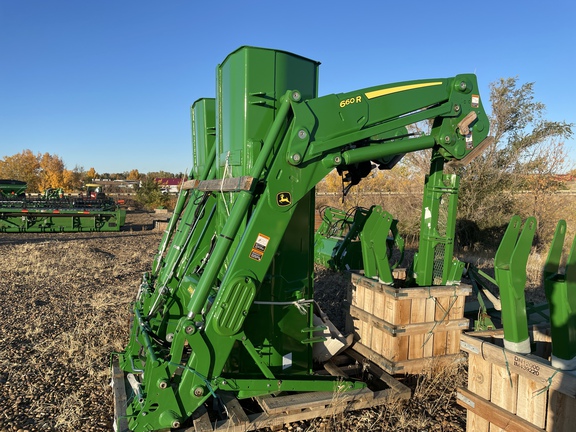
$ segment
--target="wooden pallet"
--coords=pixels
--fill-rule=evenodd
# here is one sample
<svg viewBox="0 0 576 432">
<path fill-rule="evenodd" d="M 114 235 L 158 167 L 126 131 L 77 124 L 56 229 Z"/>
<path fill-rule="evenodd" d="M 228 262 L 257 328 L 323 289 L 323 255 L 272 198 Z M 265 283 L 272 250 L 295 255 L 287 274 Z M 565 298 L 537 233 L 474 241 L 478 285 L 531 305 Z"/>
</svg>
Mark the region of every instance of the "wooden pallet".
<svg viewBox="0 0 576 432">
<path fill-rule="evenodd" d="M 390 398 L 401 399 L 409 399 L 411 394 L 410 389 L 360 354 L 349 348 L 344 356 L 348 358 L 348 364 L 327 363 L 326 373 L 337 376 L 353 376 L 357 373 L 361 373 L 365 368 L 378 382 L 377 389 L 368 388 L 337 394 L 330 392 L 311 392 L 291 394 L 270 395 L 254 398 L 261 412 L 251 413 L 244 409 L 243 402 L 236 399 L 232 393 L 224 393 L 220 397 L 228 418 L 214 419 L 215 412 L 211 412 L 205 407 L 196 411 L 192 427 L 178 430 L 182 432 L 240 432 L 256 430 L 264 428 L 278 429 L 289 423 L 324 417 L 329 417 L 351 411 L 369 408 L 385 404 Z"/>
</svg>

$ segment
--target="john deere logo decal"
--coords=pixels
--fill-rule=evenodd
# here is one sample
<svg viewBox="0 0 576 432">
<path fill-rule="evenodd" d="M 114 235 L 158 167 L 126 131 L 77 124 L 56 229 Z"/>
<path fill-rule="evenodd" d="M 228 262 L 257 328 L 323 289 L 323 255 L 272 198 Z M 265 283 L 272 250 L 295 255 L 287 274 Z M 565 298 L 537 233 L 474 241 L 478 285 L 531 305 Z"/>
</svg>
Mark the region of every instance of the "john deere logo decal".
<svg viewBox="0 0 576 432">
<path fill-rule="evenodd" d="M 282 192 L 277 194 L 277 204 L 282 207 L 285 206 L 289 206 L 291 203 L 291 194 L 288 192 Z"/>
</svg>

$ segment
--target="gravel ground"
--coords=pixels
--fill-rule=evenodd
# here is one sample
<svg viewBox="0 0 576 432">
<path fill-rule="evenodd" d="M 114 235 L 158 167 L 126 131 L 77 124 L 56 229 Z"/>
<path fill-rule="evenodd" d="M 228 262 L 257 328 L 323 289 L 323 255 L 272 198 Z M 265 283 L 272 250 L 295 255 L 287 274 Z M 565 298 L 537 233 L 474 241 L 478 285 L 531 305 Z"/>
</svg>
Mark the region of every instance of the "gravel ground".
<svg viewBox="0 0 576 432">
<path fill-rule="evenodd" d="M 0 378 L 0 432 L 47 431 L 110 431 L 113 413 L 109 371 L 110 352 L 123 350 L 128 337 L 130 303 L 136 293 L 143 272 L 148 271 L 161 238 L 161 232 L 152 230 L 154 215 L 129 212 L 125 231 L 115 233 L 0 234 Z M 443 371 L 452 374 L 407 378 L 404 383 L 412 387 L 414 396 L 407 405 L 394 404 L 332 420 L 290 425 L 286 430 L 333 431 L 406 431 L 417 430 L 438 431 L 462 431 L 465 424 L 465 412 L 454 405 L 454 386 L 465 378 L 465 370 Z M 339 274 L 319 268 L 316 279 L 317 299 L 323 309 L 341 330 L 345 326 L 341 307 L 349 282 Z"/>
</svg>

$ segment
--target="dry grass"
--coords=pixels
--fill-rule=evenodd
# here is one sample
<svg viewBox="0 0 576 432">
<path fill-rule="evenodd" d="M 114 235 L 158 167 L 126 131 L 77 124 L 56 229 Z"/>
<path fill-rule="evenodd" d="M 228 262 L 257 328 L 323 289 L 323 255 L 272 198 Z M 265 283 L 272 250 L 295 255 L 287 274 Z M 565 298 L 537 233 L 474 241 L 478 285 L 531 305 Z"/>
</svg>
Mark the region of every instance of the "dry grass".
<svg viewBox="0 0 576 432">
<path fill-rule="evenodd" d="M 0 316 L 0 431 L 75 431 L 82 430 L 111 431 L 112 397 L 109 385 L 109 357 L 111 352 L 121 350 L 126 342 L 129 330 L 128 321 L 128 306 L 135 294 L 143 271 L 148 270 L 160 238 L 158 233 L 125 233 L 30 235 L 0 235 L 0 301 L 3 305 Z"/>
<path fill-rule="evenodd" d="M 447 365 L 432 365 L 418 375 L 411 375 L 401 379 L 412 388 L 412 396 L 408 401 L 399 399 L 392 396 L 382 405 L 374 408 L 352 412 L 330 413 L 329 408 L 327 415 L 323 418 L 316 419 L 305 425 L 300 425 L 287 430 L 300 430 L 310 432 L 327 432 L 336 431 L 359 432 L 375 431 L 398 432 L 421 431 L 464 431 L 466 426 L 466 411 L 456 405 L 456 386 L 465 386 L 468 378 L 464 362 L 455 362 Z M 334 396 L 334 406 L 338 405 L 338 394 Z"/>
</svg>

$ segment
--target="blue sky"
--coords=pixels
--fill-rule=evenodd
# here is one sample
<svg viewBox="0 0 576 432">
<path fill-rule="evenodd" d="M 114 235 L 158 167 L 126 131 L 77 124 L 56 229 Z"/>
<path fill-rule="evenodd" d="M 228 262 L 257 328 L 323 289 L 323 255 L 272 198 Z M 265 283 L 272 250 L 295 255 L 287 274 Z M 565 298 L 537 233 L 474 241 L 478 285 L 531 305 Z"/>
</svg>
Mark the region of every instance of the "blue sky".
<svg viewBox="0 0 576 432">
<path fill-rule="evenodd" d="M 289 1 L 97 0 L 0 0 L 0 158 L 27 150 L 61 156 L 68 169 L 94 167 L 98 173 L 114 173 L 136 169 L 144 173 L 154 171 L 185 172 L 192 166 L 189 107 L 198 98 L 215 96 L 215 67 L 231 52 L 244 44 L 290 51 L 320 62 L 319 95 L 344 92 L 385 83 L 427 78 L 441 78 L 469 72 L 477 73 L 484 101 L 488 103 L 488 85 L 502 77 L 518 77 L 520 82 L 535 82 L 535 97 L 547 106 L 547 119 L 576 123 L 576 87 L 574 83 L 576 55 L 575 2 L 566 0 L 553 2 L 521 1 L 348 1 Z M 576 138 L 565 143 L 576 160 Z"/>
</svg>

